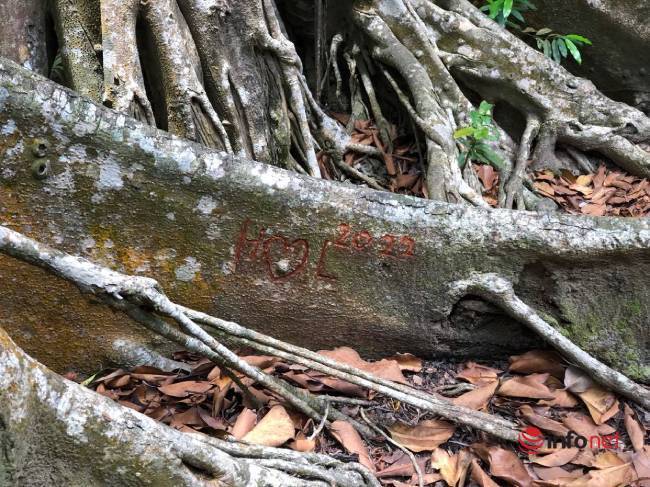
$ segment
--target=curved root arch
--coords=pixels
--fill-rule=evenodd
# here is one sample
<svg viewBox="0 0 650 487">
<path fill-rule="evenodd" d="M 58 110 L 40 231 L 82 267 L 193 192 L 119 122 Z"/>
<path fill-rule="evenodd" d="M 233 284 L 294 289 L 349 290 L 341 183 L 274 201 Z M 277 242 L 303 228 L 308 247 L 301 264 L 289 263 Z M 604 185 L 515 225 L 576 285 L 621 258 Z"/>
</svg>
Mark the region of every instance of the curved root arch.
<svg viewBox="0 0 650 487">
<path fill-rule="evenodd" d="M 315 60 L 318 88 L 331 76 L 336 83 L 337 98 L 349 94 L 353 117 L 363 114 L 374 117 L 386 148 L 391 146 L 384 93 L 377 92 L 377 82 L 391 92 L 425 138 L 426 182 L 430 198 L 485 206 L 471 162 L 462 172 L 458 164 L 459 150 L 452 134 L 467 124 L 472 105 L 467 90 L 492 103 L 507 103 L 527 120 L 515 144 L 503 129 L 501 139 L 492 145 L 504 155 L 499 206 L 523 208 L 527 166 L 558 167 L 555 148 L 565 148 L 581 167 L 589 164 L 582 152 L 595 150 L 634 175 L 650 177 L 650 155 L 639 143 L 650 140 L 650 120 L 641 111 L 603 96 L 589 81 L 574 76 L 483 15 L 466 0 L 358 0 L 331 8 L 346 21 L 324 23 L 320 17 L 295 28 L 316 30 Z M 360 179 L 360 173 L 339 161 L 346 150 L 361 150 L 381 158 L 381 151 L 351 145 L 348 134 L 324 113 L 308 87 L 296 48 L 289 40 L 275 0 L 160 0 L 58 0 L 55 5 L 72 87 L 133 116 L 153 124 L 161 105 L 169 131 L 214 147 L 317 176 L 322 175 L 316 152 L 326 151 L 340 168 Z M 145 66 L 137 39 L 145 31 L 156 66 Z M 323 39 L 330 41 L 329 68 L 322 74 Z M 146 84 L 147 72 L 153 69 L 161 80 L 157 91 Z M 91 22 L 93 7 L 101 13 L 101 32 Z M 325 36 L 323 24 L 341 30 Z M 162 103 L 151 100 L 154 91 L 162 96 Z M 350 87 L 344 87 L 344 73 L 350 76 Z M 316 17 L 323 9 L 314 8 Z"/>
<path fill-rule="evenodd" d="M 627 171 L 642 177 L 650 177 L 650 154 L 638 144 L 650 139 L 650 120 L 641 112 L 625 104 L 612 101 L 597 90 L 590 81 L 576 77 L 487 18 L 466 0 L 446 0 L 433 3 L 427 0 L 356 0 L 352 8 L 355 23 L 362 33 L 372 59 L 380 68 L 408 113 L 427 138 L 427 184 L 431 197 L 454 202 L 462 199 L 478 205 L 477 192 L 462 179 L 456 163 L 458 154 L 452 135 L 457 128 L 468 125 L 468 115 L 473 106 L 461 89 L 461 85 L 469 88 L 481 97 L 494 103 L 504 102 L 518 110 L 527 122 L 516 148 L 505 136 L 497 144 L 507 162 L 502 174 L 501 206 L 523 208 L 525 169 L 532 163 L 541 168 L 556 162 L 555 150 L 560 144 L 584 166 L 581 151 L 597 151 Z M 399 75 L 397 81 L 391 76 L 391 72 Z"/>
</svg>

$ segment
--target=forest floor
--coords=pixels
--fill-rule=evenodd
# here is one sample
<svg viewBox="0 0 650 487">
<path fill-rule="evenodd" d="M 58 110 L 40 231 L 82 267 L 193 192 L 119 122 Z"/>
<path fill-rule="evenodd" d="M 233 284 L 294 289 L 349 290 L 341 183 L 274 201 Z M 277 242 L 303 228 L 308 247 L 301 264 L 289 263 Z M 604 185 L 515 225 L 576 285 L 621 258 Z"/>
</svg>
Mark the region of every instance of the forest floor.
<svg viewBox="0 0 650 487">
<path fill-rule="evenodd" d="M 590 173 L 578 173 L 567 170 L 556 171 L 529 171 L 528 176 L 531 188 L 538 196 L 552 200 L 558 209 L 571 214 L 601 216 L 641 217 L 650 215 L 650 180 L 636 177 L 617 168 L 602 157 L 594 157 L 591 162 L 596 162 L 597 171 Z M 420 142 L 409 132 L 390 124 L 391 148 L 382 142 L 379 130 L 371 120 L 356 120 L 351 137 L 353 143 L 378 148 L 384 159 L 348 151 L 344 158 L 344 162 L 374 180 L 388 191 L 426 198 L 426 185 L 424 184 Z M 490 206 L 497 207 L 499 187 L 499 171 L 487 164 L 473 164 L 482 187 L 483 198 Z M 318 160 L 325 179 L 353 182 L 359 185 L 364 183 L 348 176 L 334 166 L 321 153 Z M 348 125 L 349 115 L 332 113 L 342 125 Z"/>
<path fill-rule="evenodd" d="M 359 461 L 373 471 L 385 486 L 492 486 L 499 485 L 572 487 L 585 486 L 612 487 L 624 485 L 650 486 L 650 413 L 628 403 L 592 382 L 582 371 L 565 363 L 555 352 L 537 350 L 496 363 L 424 361 L 406 353 L 375 361 L 365 361 L 354 349 L 343 347 L 319 353 L 387 379 L 448 397 L 455 403 L 499 415 L 520 423 L 522 429 L 519 444 L 511 445 L 497 442 L 485 435 L 453 424 L 347 382 L 269 356 L 241 355 L 247 362 L 314 394 L 330 397 L 330 403 L 357 420 L 369 422 L 385 434 L 366 441 L 347 422 L 335 421 L 329 431 L 291 408 L 248 378 L 241 379 L 251 394 L 247 396 L 211 361 L 181 350 L 172 357 L 187 370 L 165 371 L 146 366 L 100 372 L 82 383 L 121 404 L 189 434 L 204 434 L 270 446 L 325 453 L 344 461 Z M 71 373 L 67 378 L 82 381 Z"/>
</svg>

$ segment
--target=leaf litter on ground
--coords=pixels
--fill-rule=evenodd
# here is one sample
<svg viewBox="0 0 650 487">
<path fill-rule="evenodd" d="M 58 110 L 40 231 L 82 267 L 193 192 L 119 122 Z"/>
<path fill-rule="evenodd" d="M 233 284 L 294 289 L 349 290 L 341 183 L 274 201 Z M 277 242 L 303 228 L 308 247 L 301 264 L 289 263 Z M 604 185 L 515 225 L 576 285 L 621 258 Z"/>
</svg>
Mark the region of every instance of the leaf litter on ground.
<svg viewBox="0 0 650 487">
<path fill-rule="evenodd" d="M 342 396 L 369 401 L 367 406 L 335 404 L 347 415 L 360 419 L 360 408 L 399 445 L 411 451 L 420 467 L 425 485 L 472 486 L 492 487 L 496 485 L 561 487 L 641 485 L 650 487 L 650 445 L 647 434 L 649 414 L 628 403 L 596 384 L 581 370 L 567 364 L 553 351 L 535 350 L 510 358 L 509 363 L 495 362 L 490 363 L 441 361 L 425 362 L 409 354 L 397 354 L 381 360 L 367 361 L 351 346 L 318 352 L 334 360 L 351 365 L 389 380 L 405 383 L 433 394 L 446 394 L 454 403 L 506 417 L 519 423 L 522 430 L 531 425 L 558 442 L 555 447 L 543 447 L 530 454 L 522 452 L 517 446 L 499 443 L 481 433 L 472 431 L 333 377 L 269 356 L 242 356 L 246 361 L 315 395 Z M 249 379 L 239 377 L 255 398 L 256 405 L 213 362 L 183 350 L 174 354 L 173 359 L 188 364 L 189 372 L 179 370 L 171 372 L 144 366 L 100 372 L 85 382 L 74 374 L 69 377 L 124 405 L 181 431 L 204 434 L 304 452 L 321 452 L 347 461 L 358 461 L 373 471 L 385 486 L 417 486 L 419 481 L 411 457 L 380 437 L 367 441 L 346 421 L 334 421 L 330 430 L 319 430 L 319 426 Z M 619 449 L 588 449 L 559 443 L 570 432 L 584 437 L 617 435 Z"/>
</svg>

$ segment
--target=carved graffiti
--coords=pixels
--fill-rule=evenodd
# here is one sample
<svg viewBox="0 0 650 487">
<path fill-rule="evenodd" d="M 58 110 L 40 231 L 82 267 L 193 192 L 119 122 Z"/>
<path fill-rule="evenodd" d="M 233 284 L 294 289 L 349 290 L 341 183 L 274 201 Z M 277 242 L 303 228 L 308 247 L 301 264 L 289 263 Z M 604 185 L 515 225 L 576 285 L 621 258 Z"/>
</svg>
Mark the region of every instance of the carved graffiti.
<svg viewBox="0 0 650 487">
<path fill-rule="evenodd" d="M 247 219 L 242 225 L 236 243 L 234 261 L 235 272 L 240 272 L 242 262 L 262 262 L 267 275 L 272 281 L 283 282 L 307 272 L 309 266 L 311 246 L 309 241 L 306 237 L 291 238 L 263 227 L 256 230 L 257 225 Z M 313 274 L 314 278 L 334 281 L 338 278 L 327 269 L 330 252 L 337 249 L 349 254 L 362 254 L 370 258 L 408 259 L 415 257 L 415 239 L 409 236 L 386 234 L 377 237 L 365 229 L 356 231 L 348 223 L 341 223 L 332 239 L 327 239 L 320 244 Z"/>
</svg>

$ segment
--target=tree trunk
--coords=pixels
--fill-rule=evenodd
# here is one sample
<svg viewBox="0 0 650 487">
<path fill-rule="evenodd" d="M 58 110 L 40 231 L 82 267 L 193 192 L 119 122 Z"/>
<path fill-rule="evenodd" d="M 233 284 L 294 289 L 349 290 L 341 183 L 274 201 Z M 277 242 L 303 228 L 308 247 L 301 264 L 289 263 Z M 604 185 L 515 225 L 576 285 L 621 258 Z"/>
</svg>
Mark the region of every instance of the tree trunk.
<svg viewBox="0 0 650 487">
<path fill-rule="evenodd" d="M 648 340 L 650 227 L 648 221 L 565 216 L 480 209 L 444 204 L 321 181 L 214 151 L 159 131 L 85 99 L 5 60 L 0 65 L 1 188 L 0 223 L 72 253 L 82 255 L 119 270 L 156 277 L 176 301 L 258 329 L 283 339 L 316 348 L 352 343 L 371 357 L 404 350 L 427 357 L 454 356 L 492 357 L 541 345 L 537 339 L 494 306 L 472 295 L 459 294 L 454 284 L 477 273 L 497 273 L 514 283 L 517 294 L 585 349 L 636 379 L 648 381 Z M 115 339 L 147 340 L 119 317 L 83 301 L 75 290 L 55 282 L 48 275 L 2 256 L 2 324 L 31 354 L 60 371 L 72 365 L 94 370 Z"/>
</svg>

